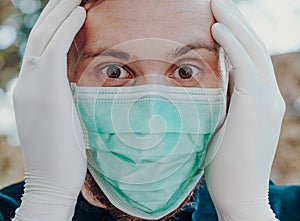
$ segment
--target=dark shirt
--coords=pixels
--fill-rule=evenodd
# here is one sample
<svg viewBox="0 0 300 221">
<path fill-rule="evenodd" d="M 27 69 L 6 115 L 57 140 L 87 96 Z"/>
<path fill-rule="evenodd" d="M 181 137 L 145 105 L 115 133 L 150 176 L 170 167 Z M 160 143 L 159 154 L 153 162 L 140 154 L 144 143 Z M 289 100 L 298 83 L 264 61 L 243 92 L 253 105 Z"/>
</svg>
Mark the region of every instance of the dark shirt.
<svg viewBox="0 0 300 221">
<path fill-rule="evenodd" d="M 269 195 L 271 207 L 280 221 L 300 221 L 300 186 L 279 186 L 270 182 L 270 190 Z M 208 192 L 207 187 L 205 182 L 202 182 L 201 186 L 195 191 L 191 201 L 186 205 L 173 217 L 168 219 L 168 221 L 217 221 L 218 219 L 214 206 Z M 22 182 L 10 186 L 0 190 L 0 221 L 9 221 L 14 215 L 14 211 L 20 205 L 23 192 L 24 182 Z M 73 221 L 114 221 L 113 217 L 104 209 L 93 206 L 86 201 L 80 193 L 78 198 Z"/>
</svg>

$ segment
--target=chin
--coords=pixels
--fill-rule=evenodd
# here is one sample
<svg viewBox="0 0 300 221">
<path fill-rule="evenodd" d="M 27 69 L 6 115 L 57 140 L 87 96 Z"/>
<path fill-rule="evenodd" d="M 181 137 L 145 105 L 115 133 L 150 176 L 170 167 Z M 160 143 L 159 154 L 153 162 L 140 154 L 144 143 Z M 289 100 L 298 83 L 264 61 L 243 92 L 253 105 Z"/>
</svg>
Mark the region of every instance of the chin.
<svg viewBox="0 0 300 221">
<path fill-rule="evenodd" d="M 109 201 L 95 181 L 88 169 L 87 173 L 83 188 L 82 189 L 82 194 L 85 199 L 91 204 L 93 205 L 107 210 L 114 218 L 115 219 L 119 221 L 145 221 L 145 219 L 134 217 L 130 215 L 123 212 L 110 203 Z M 156 221 L 164 221 L 171 217 L 173 217 L 176 213 L 180 211 L 182 207 L 188 203 L 191 199 L 193 197 L 193 193 L 195 189 L 199 187 L 203 178 L 202 178 L 191 193 L 189 195 L 177 209 L 171 213 L 164 217 Z"/>
</svg>

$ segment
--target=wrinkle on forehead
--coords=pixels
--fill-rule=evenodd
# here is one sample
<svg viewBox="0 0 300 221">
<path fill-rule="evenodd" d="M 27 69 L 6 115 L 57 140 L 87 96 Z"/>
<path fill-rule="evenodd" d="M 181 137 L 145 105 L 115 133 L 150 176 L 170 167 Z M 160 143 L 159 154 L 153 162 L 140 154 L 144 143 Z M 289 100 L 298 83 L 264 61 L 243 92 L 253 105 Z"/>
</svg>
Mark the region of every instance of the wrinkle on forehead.
<svg viewBox="0 0 300 221">
<path fill-rule="evenodd" d="M 200 58 L 199 50 L 203 50 L 211 53 L 217 55 L 218 49 L 216 45 L 212 46 L 203 42 L 193 42 L 189 44 L 185 45 L 165 39 L 147 38 L 145 39 L 139 39 L 126 42 L 123 43 L 110 48 L 97 48 L 91 51 L 86 51 L 82 52 L 82 56 L 80 59 L 84 60 L 101 56 L 108 56 L 117 58 L 128 62 L 132 62 L 138 60 L 159 60 L 167 62 L 171 62 L 177 59 L 186 54 L 189 54 L 190 57 L 196 57 Z"/>
<path fill-rule="evenodd" d="M 107 0 L 88 9 L 87 18 L 85 25 L 81 30 L 78 36 L 82 36 L 80 41 L 86 40 L 83 45 L 87 48 L 92 47 L 96 44 L 101 44 L 105 47 L 110 47 L 126 41 L 142 38 L 160 38 L 167 39 L 187 44 L 191 42 L 196 42 L 199 38 L 212 44 L 214 43 L 210 33 L 210 28 L 214 21 L 210 8 L 208 0 L 150 0 Z M 198 39 L 195 39 L 196 35 Z"/>
</svg>

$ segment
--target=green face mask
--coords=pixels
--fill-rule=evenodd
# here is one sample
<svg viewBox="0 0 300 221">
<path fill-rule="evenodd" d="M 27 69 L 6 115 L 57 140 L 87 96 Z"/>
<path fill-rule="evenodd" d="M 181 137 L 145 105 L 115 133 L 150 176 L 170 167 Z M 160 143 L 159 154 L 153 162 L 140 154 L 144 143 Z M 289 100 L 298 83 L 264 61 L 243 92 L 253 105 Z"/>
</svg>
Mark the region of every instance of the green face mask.
<svg viewBox="0 0 300 221">
<path fill-rule="evenodd" d="M 75 102 L 81 119 L 87 147 L 88 167 L 95 180 L 111 203 L 122 211 L 134 216 L 151 220 L 161 218 L 177 209 L 198 183 L 203 174 L 202 166 L 205 156 L 207 145 L 217 125 L 224 110 L 224 91 L 220 88 L 187 88 L 156 85 L 146 85 L 130 87 L 80 87 L 72 85 Z"/>
</svg>

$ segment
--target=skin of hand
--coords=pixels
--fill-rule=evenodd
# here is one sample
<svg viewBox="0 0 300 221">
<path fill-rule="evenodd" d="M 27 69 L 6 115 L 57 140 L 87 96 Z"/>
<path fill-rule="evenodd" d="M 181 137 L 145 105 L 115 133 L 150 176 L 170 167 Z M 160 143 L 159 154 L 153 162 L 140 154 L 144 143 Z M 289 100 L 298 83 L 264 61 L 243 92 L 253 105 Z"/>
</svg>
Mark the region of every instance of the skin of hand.
<svg viewBox="0 0 300 221">
<path fill-rule="evenodd" d="M 14 91 L 13 97 L 17 126 L 23 154 L 25 171 L 25 187 L 21 205 L 17 210 L 14 220 L 71 220 L 79 192 L 83 184 L 86 172 L 86 163 L 84 142 L 78 116 L 75 110 L 67 76 L 67 53 L 75 35 L 83 24 L 85 19 L 85 10 L 78 6 L 81 0 L 50 0 L 30 34 L 17 84 Z"/>
<path fill-rule="evenodd" d="M 250 221 L 257 220 L 261 221 L 276 220 L 275 216 L 269 205 L 268 194 L 268 186 L 271 167 L 276 149 L 285 108 L 285 104 L 279 91 L 270 57 L 266 48 L 234 5 L 231 0 L 212 0 L 211 7 L 217 22 L 212 27 L 212 34 L 214 38 L 225 50 L 229 57 L 234 69 L 231 77 L 234 83 L 227 117 L 222 127 L 215 137 L 212 143 L 219 146 L 219 150 L 216 155 L 209 163 L 205 172 L 210 194 L 217 210 L 219 220 L 237 220 Z"/>
</svg>

